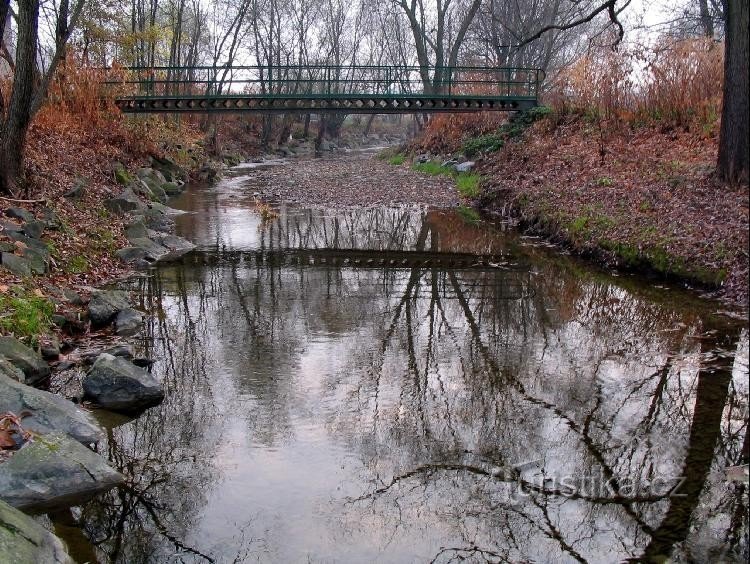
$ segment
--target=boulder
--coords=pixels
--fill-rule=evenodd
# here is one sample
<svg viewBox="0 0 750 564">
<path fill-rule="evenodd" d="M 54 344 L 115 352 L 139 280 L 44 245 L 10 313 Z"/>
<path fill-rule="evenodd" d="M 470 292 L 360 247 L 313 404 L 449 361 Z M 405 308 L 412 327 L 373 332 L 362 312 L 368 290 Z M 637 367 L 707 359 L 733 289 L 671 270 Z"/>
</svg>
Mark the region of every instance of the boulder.
<svg viewBox="0 0 750 564">
<path fill-rule="evenodd" d="M 102 439 L 104 435 L 102 430 L 90 414 L 82 410 L 70 401 L 56 394 L 33 388 L 15 380 L 12 373 L 9 377 L 7 370 L 0 370 L 0 413 L 10 412 L 22 417 L 22 425 L 24 429 L 41 434 L 47 434 L 56 431 L 64 432 L 82 443 L 87 444 L 95 443 Z"/>
<path fill-rule="evenodd" d="M 12 207 L 5 210 L 5 215 L 12 218 L 20 220 L 24 222 L 35 221 L 35 216 L 31 212 L 23 208 Z"/>
<path fill-rule="evenodd" d="M 131 241 L 134 239 L 144 238 L 148 237 L 148 230 L 142 219 L 135 221 L 131 222 L 125 229 L 125 235 L 128 240 Z"/>
<path fill-rule="evenodd" d="M 168 249 L 169 251 L 168 255 L 161 257 L 159 262 L 164 262 L 168 260 L 174 260 L 194 250 L 196 246 L 194 244 L 183 238 L 178 236 L 166 234 L 162 234 L 152 237 L 153 241 Z"/>
<path fill-rule="evenodd" d="M 0 219 L 0 230 L 7 233 L 11 232 L 23 233 L 23 227 L 19 224 L 9 220 Z"/>
<path fill-rule="evenodd" d="M 114 290 L 108 291 L 97 291 L 93 294 L 88 306 L 89 317 L 92 323 L 96 326 L 100 326 L 105 325 L 114 319 L 119 311 L 129 308 L 129 303 L 125 292 Z"/>
<path fill-rule="evenodd" d="M 181 194 L 184 190 L 181 184 L 174 182 L 166 182 L 160 186 L 168 196 L 173 196 Z"/>
<path fill-rule="evenodd" d="M 126 188 L 119 196 L 104 201 L 104 207 L 113 213 L 118 214 L 144 210 L 146 206 L 138 197 L 136 193 L 130 188 Z"/>
<path fill-rule="evenodd" d="M 124 336 L 131 336 L 137 334 L 142 329 L 143 321 L 143 315 L 139 311 L 129 308 L 119 312 L 115 319 L 115 330 L 117 335 Z"/>
<path fill-rule="evenodd" d="M 146 238 L 135 238 L 130 241 L 132 247 L 142 250 L 143 255 L 137 258 L 142 258 L 149 262 L 156 262 L 170 254 L 170 250 L 166 247 L 156 242 L 149 238 L 145 237 Z M 125 253 L 117 253 L 122 258 Z M 133 253 L 129 253 L 133 256 L 138 256 Z"/>
<path fill-rule="evenodd" d="M 130 361 L 134 355 L 134 351 L 132 346 L 126 343 L 122 344 L 114 345 L 105 349 L 93 352 L 88 352 L 81 356 L 82 362 L 89 365 L 94 363 L 97 358 L 102 354 L 108 354 L 116 357 L 120 357 Z"/>
<path fill-rule="evenodd" d="M 51 509 L 79 504 L 94 495 L 124 482 L 124 476 L 107 465 L 106 460 L 63 433 L 58 432 L 38 437 L 28 442 L 7 461 L 0 466 L 0 497 L 10 505 L 22 510 L 43 512 Z"/>
<path fill-rule="evenodd" d="M 0 261 L 3 267 L 13 273 L 20 276 L 25 277 L 31 276 L 32 272 L 31 266 L 28 260 L 9 252 L 2 252 L 0 255 Z"/>
<path fill-rule="evenodd" d="M 42 240 L 28 237 L 24 234 L 20 232 L 9 232 L 5 234 L 15 241 L 22 244 L 23 247 L 28 248 L 32 248 L 39 251 L 47 254 L 49 250 L 46 243 Z"/>
<path fill-rule="evenodd" d="M 25 381 L 25 376 L 22 370 L 17 367 L 11 363 L 4 357 L 0 356 L 0 375 L 11 379 L 17 382 L 24 383 Z M 3 413 L 2 408 L 0 408 L 0 413 Z M 0 401 L 1 404 L 1 398 Z"/>
<path fill-rule="evenodd" d="M 34 351 L 13 337 L 9 336 L 0 336 L 0 356 L 5 357 L 11 364 L 15 366 L 23 372 L 25 377 L 24 382 L 30 385 L 34 385 L 47 379 L 50 374 L 50 369 L 48 364 Z"/>
<path fill-rule="evenodd" d="M 28 237 L 35 239 L 39 239 L 41 236 L 46 226 L 43 222 L 36 220 L 32 220 L 24 223 L 23 228 L 24 234 Z"/>
<path fill-rule="evenodd" d="M 186 180 L 188 176 L 186 171 L 169 158 L 160 158 L 151 156 L 151 167 L 162 173 L 166 180 L 166 181 L 173 182 L 179 180 Z"/>
<path fill-rule="evenodd" d="M 0 552 L 4 562 L 13 563 L 70 564 L 74 562 L 67 553 L 61 540 L 32 518 L 0 500 Z"/>
<path fill-rule="evenodd" d="M 460 173 L 465 172 L 470 172 L 473 168 L 475 166 L 475 162 L 473 161 L 465 161 L 465 162 L 458 164 L 454 165 L 453 169 Z"/>
<path fill-rule="evenodd" d="M 44 274 L 47 270 L 47 264 L 49 256 L 49 253 L 32 248 L 26 248 L 23 252 L 23 257 L 28 263 L 31 270 L 34 274 Z"/>
<path fill-rule="evenodd" d="M 86 397 L 104 408 L 125 413 L 134 413 L 158 404 L 163 400 L 164 395 L 161 385 L 151 374 L 122 358 L 115 357 L 109 354 L 101 354 L 83 379 L 83 390 Z"/>
</svg>

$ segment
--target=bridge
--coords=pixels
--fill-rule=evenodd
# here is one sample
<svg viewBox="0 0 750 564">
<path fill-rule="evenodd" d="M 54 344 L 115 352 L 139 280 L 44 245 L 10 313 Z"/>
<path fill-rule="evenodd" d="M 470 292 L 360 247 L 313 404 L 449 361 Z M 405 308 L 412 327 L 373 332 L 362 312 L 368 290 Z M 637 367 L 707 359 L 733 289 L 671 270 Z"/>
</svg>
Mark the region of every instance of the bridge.
<svg viewBox="0 0 750 564">
<path fill-rule="evenodd" d="M 377 114 L 441 112 L 514 111 L 536 106 L 544 74 L 540 69 L 508 67 L 442 67 L 430 68 L 406 66 L 315 66 L 210 66 L 188 67 L 126 67 L 110 70 L 110 77 L 105 83 L 114 96 L 116 106 L 125 113 L 182 113 L 245 112 L 268 113 L 315 113 L 334 112 L 352 114 Z"/>
</svg>

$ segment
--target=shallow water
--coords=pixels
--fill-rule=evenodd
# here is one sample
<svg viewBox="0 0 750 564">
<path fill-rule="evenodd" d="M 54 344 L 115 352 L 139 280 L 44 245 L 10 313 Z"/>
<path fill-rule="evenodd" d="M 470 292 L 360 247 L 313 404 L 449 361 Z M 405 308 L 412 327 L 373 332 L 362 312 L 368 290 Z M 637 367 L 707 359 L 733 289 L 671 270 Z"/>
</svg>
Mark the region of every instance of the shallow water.
<svg viewBox="0 0 750 564">
<path fill-rule="evenodd" d="M 127 485 L 53 519 L 81 562 L 380 562 L 621 561 L 629 558 L 742 561 L 747 558 L 747 486 L 727 479 L 726 467 L 740 464 L 748 442 L 748 334 L 745 325 L 715 313 L 717 306 L 678 289 L 660 288 L 632 276 L 611 277 L 493 225 L 469 223 L 454 211 L 399 209 L 314 210 L 280 206 L 278 218 L 263 223 L 254 209 L 252 168 L 242 167 L 214 188 L 194 187 L 172 205 L 194 212 L 178 217 L 178 233 L 198 243 L 198 252 L 132 284 L 143 305 L 155 312 L 142 345 L 167 391 L 165 404 L 111 430 L 103 452 L 129 477 Z"/>
</svg>

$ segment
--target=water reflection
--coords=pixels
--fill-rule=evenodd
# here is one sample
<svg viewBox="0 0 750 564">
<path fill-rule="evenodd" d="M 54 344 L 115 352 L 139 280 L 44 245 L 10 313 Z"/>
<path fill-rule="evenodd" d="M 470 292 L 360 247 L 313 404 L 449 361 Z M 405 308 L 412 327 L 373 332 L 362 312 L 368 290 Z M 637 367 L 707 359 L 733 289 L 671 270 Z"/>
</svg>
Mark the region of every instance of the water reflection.
<svg viewBox="0 0 750 564">
<path fill-rule="evenodd" d="M 744 560 L 748 557 L 747 486 L 726 481 L 725 467 L 748 462 L 748 337 L 746 329 L 719 319 L 704 305 L 679 292 L 660 292 L 578 267 L 483 227 L 466 225 L 457 214 L 398 209 L 354 210 L 337 213 L 282 208 L 278 220 L 265 223 L 225 198 L 198 193 L 192 205 L 205 211 L 182 219 L 181 230 L 196 233 L 203 251 L 136 284 L 144 304 L 159 313 L 148 326 L 147 353 L 158 359 L 154 369 L 167 386 L 167 401 L 141 418 L 110 430 L 107 456 L 131 478 L 126 487 L 94 500 L 75 515 L 102 561 L 133 562 L 288 562 L 615 561 L 629 559 Z M 379 262 L 396 255 L 399 263 Z"/>
</svg>

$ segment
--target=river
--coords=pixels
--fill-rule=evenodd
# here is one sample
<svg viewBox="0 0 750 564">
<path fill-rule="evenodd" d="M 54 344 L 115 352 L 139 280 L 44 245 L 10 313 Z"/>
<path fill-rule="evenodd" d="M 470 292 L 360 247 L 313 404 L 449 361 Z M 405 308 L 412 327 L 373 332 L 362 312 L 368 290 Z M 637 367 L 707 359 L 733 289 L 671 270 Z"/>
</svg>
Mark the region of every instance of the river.
<svg viewBox="0 0 750 564">
<path fill-rule="evenodd" d="M 178 217 L 176 233 L 197 243 L 198 251 L 178 263 L 160 267 L 129 285 L 144 307 L 153 312 L 140 345 L 143 353 L 157 360 L 152 372 L 164 382 L 167 400 L 137 419 L 112 422 L 103 452 L 128 478 L 127 485 L 53 517 L 55 531 L 67 541 L 76 560 L 108 562 L 611 562 L 643 558 L 658 561 L 671 553 L 675 561 L 744 561 L 748 555 L 747 485 L 725 469 L 742 463 L 748 444 L 748 335 L 746 323 L 720 313 L 721 306 L 683 290 L 596 269 L 500 225 L 478 223 L 456 211 L 413 207 L 346 208 L 337 211 L 278 205 L 278 217 L 264 221 L 254 207 L 253 168 L 240 167 L 214 187 L 194 186 L 171 204 L 192 213 Z"/>
</svg>

